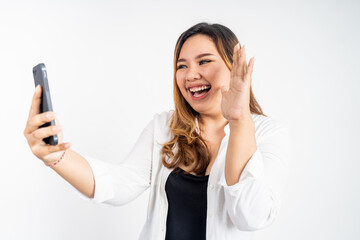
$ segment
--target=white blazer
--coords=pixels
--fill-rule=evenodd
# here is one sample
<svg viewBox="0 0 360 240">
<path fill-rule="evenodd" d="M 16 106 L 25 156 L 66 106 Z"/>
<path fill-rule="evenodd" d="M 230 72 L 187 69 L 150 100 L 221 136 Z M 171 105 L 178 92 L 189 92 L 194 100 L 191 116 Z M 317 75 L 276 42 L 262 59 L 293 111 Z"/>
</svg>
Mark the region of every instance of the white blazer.
<svg viewBox="0 0 360 240">
<path fill-rule="evenodd" d="M 225 159 L 230 130 L 229 124 L 224 127 L 226 135 L 223 139 L 216 159 L 213 165 L 209 176 L 207 194 L 206 240 L 230 239 L 240 239 L 244 240 L 251 239 L 254 231 L 267 227 L 278 217 L 281 206 L 281 195 L 287 179 L 287 168 L 286 164 L 289 159 L 290 150 L 288 128 L 275 119 L 255 114 L 251 114 L 255 124 L 255 133 L 257 149 L 243 170 L 238 183 L 228 187 L 225 178 Z M 81 194 L 82 198 L 92 202 L 117 206 L 123 205 L 133 200 L 150 187 L 147 215 L 146 221 L 139 238 L 141 240 L 158 240 L 165 239 L 168 204 L 165 189 L 165 183 L 172 170 L 163 166 L 160 153 L 161 147 L 160 143 L 166 143 L 172 138 L 169 126 L 173 110 L 155 115 L 142 132 L 133 148 L 124 160 L 120 163 L 109 163 L 85 156 L 93 171 L 95 182 L 95 192 L 93 200 Z"/>
</svg>

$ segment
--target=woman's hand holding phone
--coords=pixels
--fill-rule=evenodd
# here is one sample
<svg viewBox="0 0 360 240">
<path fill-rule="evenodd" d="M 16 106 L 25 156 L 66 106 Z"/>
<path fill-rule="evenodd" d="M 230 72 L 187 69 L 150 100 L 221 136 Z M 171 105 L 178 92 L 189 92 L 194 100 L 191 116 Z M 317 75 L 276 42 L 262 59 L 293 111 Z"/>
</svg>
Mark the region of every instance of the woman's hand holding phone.
<svg viewBox="0 0 360 240">
<path fill-rule="evenodd" d="M 34 94 L 25 130 L 24 131 L 25 138 L 26 138 L 33 154 L 40 159 L 47 165 L 48 165 L 58 160 L 61 156 L 63 150 L 70 148 L 70 143 L 63 143 L 63 138 L 62 129 L 57 120 L 54 112 L 48 111 L 49 112 L 40 113 L 40 109 L 42 89 L 40 85 L 38 85 Z M 50 145 L 45 143 L 42 139 L 56 134 L 58 135 L 58 141 L 59 141 L 57 145 Z M 39 127 L 48 122 L 49 122 L 55 119 L 56 126 L 51 126 L 39 128 Z"/>
</svg>

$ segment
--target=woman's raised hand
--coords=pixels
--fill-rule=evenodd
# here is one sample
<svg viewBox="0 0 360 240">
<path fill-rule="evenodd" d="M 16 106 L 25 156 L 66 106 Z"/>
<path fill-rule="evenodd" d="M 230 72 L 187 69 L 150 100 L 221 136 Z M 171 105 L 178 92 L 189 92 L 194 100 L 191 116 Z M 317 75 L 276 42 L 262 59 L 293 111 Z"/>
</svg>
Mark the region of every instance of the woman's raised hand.
<svg viewBox="0 0 360 240">
<path fill-rule="evenodd" d="M 70 148 L 70 143 L 63 143 L 63 138 L 62 129 L 59 125 L 54 112 L 48 112 L 40 113 L 41 95 L 42 89 L 39 84 L 35 92 L 32 100 L 32 104 L 30 110 L 29 115 L 24 133 L 25 138 L 26 138 L 30 148 L 34 155 L 40 159 L 47 165 L 48 165 L 58 160 L 61 156 L 63 150 Z M 58 145 L 49 145 L 45 143 L 42 139 L 56 134 L 58 135 Z M 55 119 L 56 126 L 51 126 L 40 128 L 38 127 Z"/>
<path fill-rule="evenodd" d="M 244 120 L 251 119 L 251 114 L 249 105 L 250 101 L 250 97 L 251 77 L 253 71 L 253 67 L 255 59 L 254 57 L 250 59 L 249 64 L 247 64 L 246 55 L 244 46 L 240 48 L 240 44 L 236 44 L 234 48 L 233 57 L 233 64 L 232 68 L 229 88 L 225 87 L 222 88 L 222 98 L 221 107 L 223 116 L 229 121 L 239 121 Z"/>
</svg>

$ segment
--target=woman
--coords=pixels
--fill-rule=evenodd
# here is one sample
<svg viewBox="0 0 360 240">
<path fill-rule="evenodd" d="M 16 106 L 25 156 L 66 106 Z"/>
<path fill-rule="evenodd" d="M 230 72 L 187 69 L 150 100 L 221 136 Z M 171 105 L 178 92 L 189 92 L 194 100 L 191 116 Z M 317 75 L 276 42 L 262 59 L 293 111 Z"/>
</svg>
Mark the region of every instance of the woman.
<svg viewBox="0 0 360 240">
<path fill-rule="evenodd" d="M 239 41 L 230 29 L 218 24 L 199 23 L 186 31 L 178 38 L 174 56 L 174 92 L 175 110 L 155 115 L 142 132 L 135 145 L 125 159 L 119 164 L 106 163 L 86 156 L 82 156 L 70 149 L 70 144 L 62 142 L 61 127 L 56 129 L 49 127 L 37 129 L 41 125 L 56 118 L 53 112 L 39 114 L 41 88 L 37 88 L 34 95 L 27 125 L 24 132 L 33 153 L 70 183 L 90 201 L 118 206 L 128 203 L 150 187 L 150 195 L 146 222 L 139 239 L 251 239 L 252 232 L 269 226 L 277 217 L 281 206 L 281 194 L 286 178 L 286 162 L 288 158 L 288 149 L 287 128 L 277 121 L 264 115 L 252 92 L 251 79 L 254 63 L 254 57 L 247 63 L 244 45 L 240 47 Z M 41 139 L 55 134 L 59 135 L 60 143 L 56 146 L 46 145 Z"/>
</svg>

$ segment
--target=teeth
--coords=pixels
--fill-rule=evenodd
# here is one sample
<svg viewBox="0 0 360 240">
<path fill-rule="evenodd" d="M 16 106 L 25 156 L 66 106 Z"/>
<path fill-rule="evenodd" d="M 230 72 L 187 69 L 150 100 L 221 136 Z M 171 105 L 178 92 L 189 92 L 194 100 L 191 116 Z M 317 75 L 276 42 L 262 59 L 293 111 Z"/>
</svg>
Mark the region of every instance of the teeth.
<svg viewBox="0 0 360 240">
<path fill-rule="evenodd" d="M 189 89 L 191 93 L 192 92 L 195 92 L 203 90 L 210 88 L 210 86 L 201 86 L 203 87 L 193 88 Z"/>
</svg>

